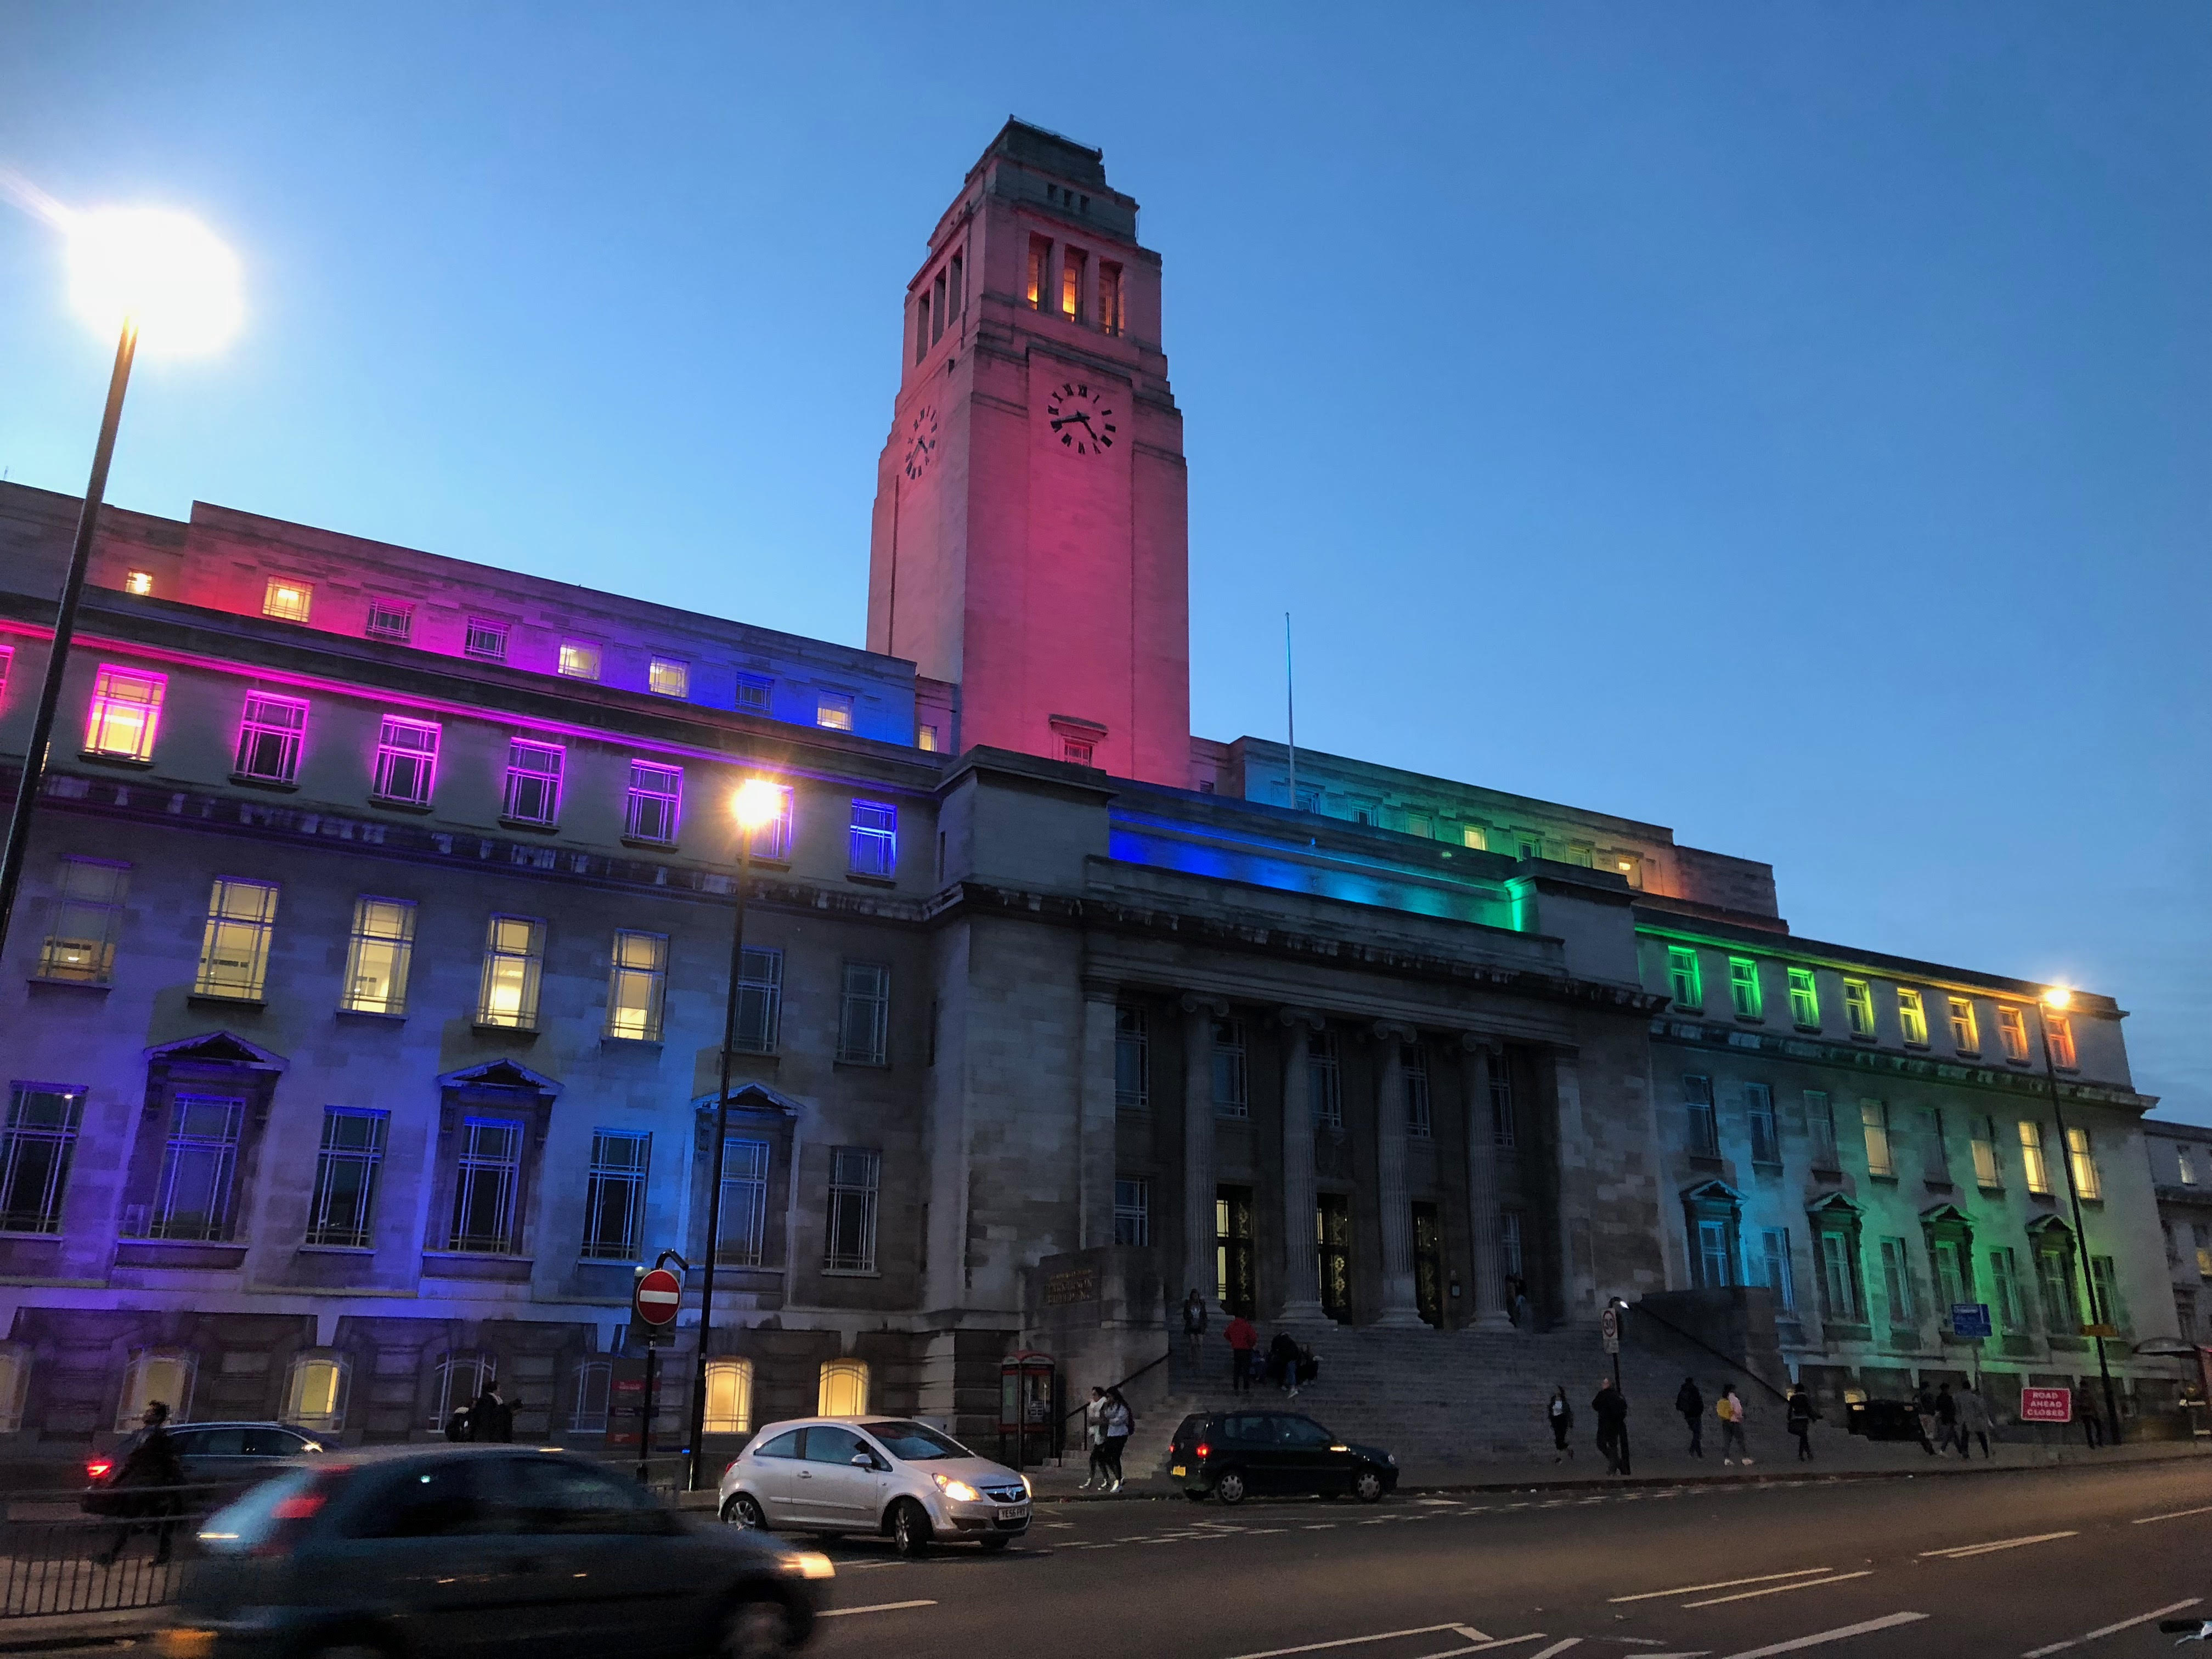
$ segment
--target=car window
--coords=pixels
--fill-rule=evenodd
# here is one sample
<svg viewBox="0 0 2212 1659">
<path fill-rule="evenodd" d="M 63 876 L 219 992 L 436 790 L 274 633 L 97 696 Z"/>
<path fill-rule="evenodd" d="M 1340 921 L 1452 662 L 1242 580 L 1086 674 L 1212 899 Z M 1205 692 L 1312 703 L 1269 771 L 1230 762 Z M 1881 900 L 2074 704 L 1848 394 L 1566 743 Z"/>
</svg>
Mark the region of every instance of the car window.
<svg viewBox="0 0 2212 1659">
<path fill-rule="evenodd" d="M 1237 1414 L 1224 1419 L 1224 1437 L 1234 1443 L 1273 1443 L 1277 1438 L 1273 1418 L 1263 1414 Z"/>
<path fill-rule="evenodd" d="M 791 1430 L 777 1436 L 752 1449 L 751 1455 L 757 1458 L 797 1459 L 799 1455 L 801 1430 Z"/>
<path fill-rule="evenodd" d="M 901 1420 L 868 1423 L 863 1426 L 895 1457 L 907 1462 L 945 1458 L 968 1458 L 975 1455 L 959 1443 L 921 1423 Z"/>
<path fill-rule="evenodd" d="M 1333 1437 L 1327 1431 L 1310 1419 L 1293 1416 L 1285 1416 L 1278 1419 L 1282 1443 L 1291 1446 L 1306 1447 L 1334 1443 Z"/>
<path fill-rule="evenodd" d="M 244 1455 L 246 1431 L 242 1428 L 233 1427 L 201 1430 L 191 1433 L 177 1435 L 179 1454 L 185 1457 L 237 1456 Z"/>
<path fill-rule="evenodd" d="M 501 1488 L 496 1502 L 502 1519 L 511 1529 L 527 1534 L 592 1534 L 634 1533 L 658 1529 L 657 1511 L 651 1500 L 636 1485 L 568 1458 L 539 1455 L 498 1459 Z"/>
<path fill-rule="evenodd" d="M 369 1538 L 415 1538 L 453 1536 L 482 1533 L 491 1529 L 480 1475 L 484 1460 L 471 1457 L 452 1457 L 404 1469 L 368 1503 L 352 1529 L 354 1535 Z"/>
<path fill-rule="evenodd" d="M 253 1456 L 287 1457 L 297 1455 L 302 1450 L 305 1443 L 302 1437 L 288 1431 L 274 1428 L 248 1428 L 242 1431 L 244 1455 Z"/>
<path fill-rule="evenodd" d="M 806 1431 L 805 1461 L 818 1463 L 848 1464 L 855 1455 L 867 1455 L 872 1459 L 872 1454 L 857 1434 L 845 1428 L 816 1425 Z"/>
</svg>

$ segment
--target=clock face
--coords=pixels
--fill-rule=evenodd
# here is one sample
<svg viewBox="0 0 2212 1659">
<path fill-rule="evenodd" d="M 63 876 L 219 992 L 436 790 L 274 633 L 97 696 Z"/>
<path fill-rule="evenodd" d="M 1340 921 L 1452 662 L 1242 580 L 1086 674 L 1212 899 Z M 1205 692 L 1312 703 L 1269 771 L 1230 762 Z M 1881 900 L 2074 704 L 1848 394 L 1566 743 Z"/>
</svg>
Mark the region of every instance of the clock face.
<svg viewBox="0 0 2212 1659">
<path fill-rule="evenodd" d="M 938 416 L 933 406 L 925 405 L 916 410 L 911 420 L 904 464 L 905 475 L 910 481 L 919 481 L 932 462 L 937 445 Z"/>
<path fill-rule="evenodd" d="M 1084 383 L 1066 382 L 1048 395 L 1047 410 L 1051 432 L 1066 448 L 1077 454 L 1098 454 L 1114 446 L 1116 430 L 1113 409 L 1104 404 L 1104 388 L 1093 388 Z"/>
</svg>

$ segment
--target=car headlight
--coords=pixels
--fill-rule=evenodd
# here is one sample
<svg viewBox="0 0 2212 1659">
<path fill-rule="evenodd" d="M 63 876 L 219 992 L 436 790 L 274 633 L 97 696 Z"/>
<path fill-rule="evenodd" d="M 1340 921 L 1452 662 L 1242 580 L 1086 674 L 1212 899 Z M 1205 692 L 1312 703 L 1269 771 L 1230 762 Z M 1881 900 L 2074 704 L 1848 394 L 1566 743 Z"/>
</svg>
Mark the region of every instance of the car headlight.
<svg viewBox="0 0 2212 1659">
<path fill-rule="evenodd" d="M 1022 1481 L 1025 1498 L 1033 1498 L 1034 1492 L 1033 1486 L 1029 1477 L 1024 1474 L 1020 1477 Z"/>
<path fill-rule="evenodd" d="M 799 1552 L 786 1557 L 783 1565 L 786 1571 L 808 1580 L 823 1580 L 835 1578 L 836 1575 L 834 1565 L 825 1554 L 811 1552 Z"/>
<path fill-rule="evenodd" d="M 940 1491 L 954 1501 L 969 1503 L 979 1501 L 980 1495 L 975 1487 L 963 1481 L 939 1474 L 932 1476 Z"/>
<path fill-rule="evenodd" d="M 1386 1454 L 1386 1460 L 1391 1467 L 1396 1467 L 1396 1460 L 1394 1454 Z"/>
</svg>

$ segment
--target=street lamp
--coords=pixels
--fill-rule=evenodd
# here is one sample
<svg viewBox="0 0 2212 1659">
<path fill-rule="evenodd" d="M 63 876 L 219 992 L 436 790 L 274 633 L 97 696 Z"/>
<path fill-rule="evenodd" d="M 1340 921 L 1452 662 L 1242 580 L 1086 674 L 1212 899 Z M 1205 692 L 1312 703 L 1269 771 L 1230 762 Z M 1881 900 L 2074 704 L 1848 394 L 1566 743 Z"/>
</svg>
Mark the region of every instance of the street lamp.
<svg viewBox="0 0 2212 1659">
<path fill-rule="evenodd" d="M 687 1490 L 698 1491 L 702 1465 L 709 1339 L 725 1163 L 727 1113 L 730 1104 L 732 1063 L 737 1030 L 745 917 L 745 891 L 756 832 L 781 816 L 784 795 L 783 787 L 766 779 L 753 776 L 741 782 L 732 800 L 732 810 L 739 834 L 738 872 L 734 891 L 732 931 L 714 1127 L 711 1178 L 708 1202 L 707 1236 L 702 1269 L 702 1300 L 690 1430 Z"/>
<path fill-rule="evenodd" d="M 2106 1311 L 2090 1265 L 2080 1194 L 2069 1135 L 2061 1104 L 2048 1024 L 2051 1013 L 2065 1012 L 2071 1005 L 2071 991 L 2063 986 L 2049 988 L 2041 994 L 2038 1025 L 2047 1086 L 2058 1133 L 2062 1159 L 2066 1170 L 2077 1256 L 2077 1267 L 2087 1293 L 2102 1386 L 2108 1443 L 2117 1446 L 2120 1438 L 2120 1422 L 2103 1332 L 2108 1328 Z"/>
<path fill-rule="evenodd" d="M 40 789 L 70 649 L 129 377 L 142 335 L 155 350 L 184 355 L 214 350 L 236 330 L 242 313 L 237 259 L 218 239 L 187 216 L 154 208 L 70 211 L 40 198 L 40 210 L 66 232 L 71 306 L 91 326 L 116 332 L 118 345 L 91 471 L 76 526 L 40 698 L 0 860 L 0 953 L 3 955 L 27 851 L 30 828 Z"/>
</svg>

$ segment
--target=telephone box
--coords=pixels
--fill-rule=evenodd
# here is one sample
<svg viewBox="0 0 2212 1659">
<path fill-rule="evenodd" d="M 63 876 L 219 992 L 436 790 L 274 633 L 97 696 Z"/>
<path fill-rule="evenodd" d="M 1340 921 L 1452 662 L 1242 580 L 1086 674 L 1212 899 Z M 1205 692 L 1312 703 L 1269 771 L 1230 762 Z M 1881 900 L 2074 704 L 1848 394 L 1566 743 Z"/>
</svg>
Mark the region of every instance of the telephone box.
<svg viewBox="0 0 2212 1659">
<path fill-rule="evenodd" d="M 1000 1400 L 998 1426 L 1000 1462 L 1017 1469 L 1034 1467 L 1060 1455 L 1064 1443 L 1060 1380 L 1055 1363 L 1049 1354 L 1018 1351 L 1001 1361 Z"/>
</svg>

